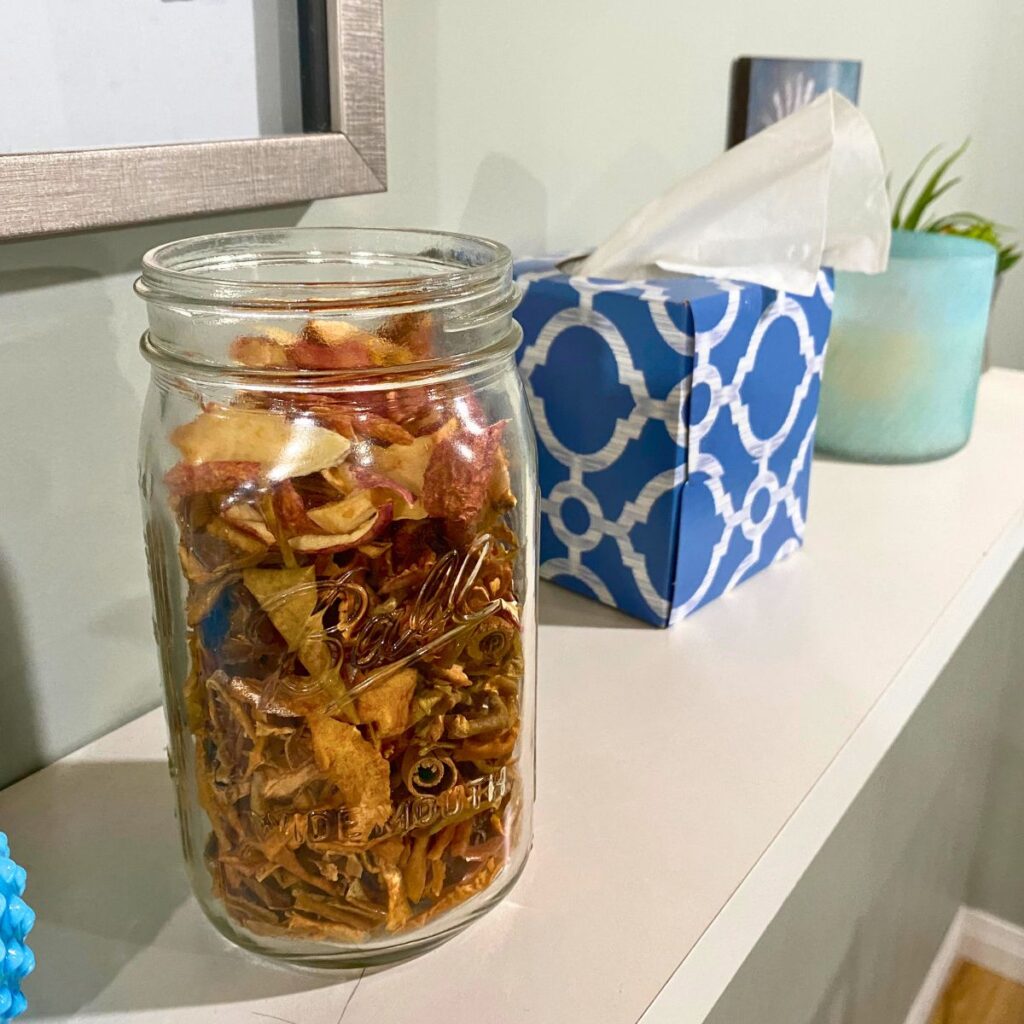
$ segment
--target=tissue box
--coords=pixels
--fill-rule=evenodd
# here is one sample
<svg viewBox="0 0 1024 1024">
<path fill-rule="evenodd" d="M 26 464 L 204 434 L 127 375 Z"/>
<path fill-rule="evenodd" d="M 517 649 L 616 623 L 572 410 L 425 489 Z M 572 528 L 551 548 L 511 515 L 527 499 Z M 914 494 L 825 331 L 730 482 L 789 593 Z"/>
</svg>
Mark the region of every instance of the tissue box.
<svg viewBox="0 0 1024 1024">
<path fill-rule="evenodd" d="M 831 315 L 832 278 L 823 270 L 813 297 L 794 297 L 761 286 L 695 277 L 621 282 L 567 276 L 553 259 L 520 261 L 515 270 L 524 297 L 515 315 L 525 333 L 517 357 L 537 429 L 541 499 L 541 575 L 661 627 L 685 616 L 798 547 L 804 534 L 810 469 L 821 376 Z"/>
</svg>

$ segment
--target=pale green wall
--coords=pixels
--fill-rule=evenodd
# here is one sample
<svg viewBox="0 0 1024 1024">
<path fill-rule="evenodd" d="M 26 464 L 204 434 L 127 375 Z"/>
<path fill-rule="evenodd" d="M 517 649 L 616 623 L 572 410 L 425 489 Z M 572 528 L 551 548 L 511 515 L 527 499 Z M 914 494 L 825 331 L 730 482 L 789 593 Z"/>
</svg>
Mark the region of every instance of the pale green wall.
<svg viewBox="0 0 1024 1024">
<path fill-rule="evenodd" d="M 134 482 L 134 437 L 146 375 L 135 344 L 145 318 L 130 286 L 141 252 L 155 243 L 181 235 L 254 223 L 375 223 L 448 227 L 500 237 L 522 254 L 589 245 L 638 203 L 720 151 L 724 135 L 730 60 L 741 52 L 862 57 L 865 61 L 863 99 L 900 177 L 933 142 L 974 135 L 962 199 L 1023 227 L 1021 118 L 1024 72 L 1015 47 L 1024 34 L 1024 8 L 1014 0 L 866 0 L 855 5 L 809 0 L 727 0 L 705 5 L 665 0 L 386 0 L 390 190 L 387 195 L 319 202 L 314 207 L 0 245 L 0 405 L 4 418 L 0 473 L 0 784 L 69 750 L 158 700 Z M 1004 360 L 1024 363 L 1018 324 L 1024 319 L 1024 268 L 1001 296 L 998 344 Z"/>
<path fill-rule="evenodd" d="M 1007 664 L 1010 682 L 998 707 L 998 720 L 981 830 L 968 892 L 968 903 L 1024 926 L 1024 569 L 1023 565 L 1018 572 L 1013 618 L 1006 642 L 987 651 L 984 671 L 979 671 L 975 684 L 982 693 L 994 666 Z"/>
<path fill-rule="evenodd" d="M 950 198 L 958 206 L 973 207 L 1024 231 L 1024 65 L 1019 56 L 1024 33 L 1024 5 L 1017 0 L 714 0 L 385 0 L 391 192 L 384 196 L 317 203 L 307 221 L 439 226 L 500 237 L 521 254 L 590 246 L 637 206 L 721 151 L 725 138 L 730 62 L 740 54 L 861 58 L 864 62 L 861 104 L 874 125 L 897 180 L 901 181 L 930 147 L 972 136 L 974 143 L 962 162 L 963 184 Z M 1024 367 L 1024 264 L 1004 287 L 997 313 L 997 362 Z"/>
<path fill-rule="evenodd" d="M 136 438 L 149 369 L 137 351 L 146 311 L 131 289 L 142 251 L 185 234 L 249 224 L 295 223 L 301 208 L 241 217 L 211 219 L 0 245 L 0 690 L 0 786 L 65 753 L 154 705 L 159 699 L 136 478 Z"/>
</svg>

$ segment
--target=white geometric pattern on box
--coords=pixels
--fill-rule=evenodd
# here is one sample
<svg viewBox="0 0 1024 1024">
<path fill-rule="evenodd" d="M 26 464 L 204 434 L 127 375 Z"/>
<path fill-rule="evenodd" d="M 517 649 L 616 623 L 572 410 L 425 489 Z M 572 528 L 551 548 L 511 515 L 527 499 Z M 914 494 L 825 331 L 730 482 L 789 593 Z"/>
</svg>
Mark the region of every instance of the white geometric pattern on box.
<svg viewBox="0 0 1024 1024">
<path fill-rule="evenodd" d="M 710 359 L 714 349 L 728 334 L 732 325 L 725 323 L 733 309 L 732 301 L 722 322 L 707 331 L 698 331 L 693 384 L 706 383 L 711 391 L 708 411 L 702 419 L 689 425 L 689 472 L 707 474 L 705 484 L 713 498 L 715 510 L 722 522 L 722 534 L 715 545 L 705 576 L 691 595 L 673 609 L 672 618 L 684 617 L 701 605 L 732 539 L 733 530 L 740 529 L 752 547 L 730 576 L 721 592 L 726 593 L 740 582 L 760 558 L 763 537 L 780 503 L 791 523 L 795 542 L 786 544 L 786 553 L 798 546 L 804 535 L 805 521 L 795 489 L 797 479 L 805 471 L 816 423 L 816 415 L 808 424 L 784 484 L 768 468 L 768 460 L 788 438 L 814 379 L 820 380 L 824 361 L 824 349 L 818 352 L 804 309 L 788 295 L 780 293 L 760 318 L 751 337 L 749 347 L 739 361 L 732 381 L 725 385 Z M 742 385 L 756 362 L 758 352 L 770 326 L 786 316 L 797 326 L 800 352 L 805 362 L 804 373 L 793 394 L 790 408 L 781 426 L 768 438 L 757 437 L 751 426 L 749 408 L 743 401 Z M 720 483 L 725 469 L 715 455 L 702 451 L 702 444 L 722 407 L 727 406 L 745 451 L 757 465 L 757 475 L 748 488 L 741 506 L 737 509 Z M 768 493 L 768 509 L 758 518 L 753 517 L 753 501 L 762 490 Z M 831 309 L 831 292 L 821 288 L 822 298 Z M 819 275 L 819 285 L 828 285 L 824 275 Z"/>
<path fill-rule="evenodd" d="M 660 617 L 669 614 L 668 600 L 659 595 L 648 574 L 643 558 L 632 546 L 629 533 L 638 522 L 644 522 L 656 499 L 685 479 L 685 465 L 648 481 L 634 502 L 628 500 L 616 521 L 606 519 L 597 497 L 582 483 L 585 472 L 607 469 L 623 455 L 629 441 L 637 438 L 648 419 L 661 420 L 674 444 L 682 437 L 680 413 L 689 388 L 689 376 L 679 382 L 664 402 L 650 397 L 642 373 L 633 364 L 629 350 L 616 325 L 593 309 L 591 290 L 581 289 L 578 306 L 555 314 L 541 329 L 534 345 L 525 351 L 519 363 L 538 434 L 550 453 L 569 470 L 569 480 L 557 484 L 541 500 L 541 512 L 549 516 L 552 529 L 568 550 L 568 557 L 550 559 L 541 564 L 542 576 L 568 575 L 577 578 L 609 603 L 614 603 L 599 576 L 581 563 L 582 552 L 594 549 L 602 536 L 613 538 L 647 605 Z M 618 372 L 618 382 L 629 388 L 635 405 L 626 421 L 617 419 L 610 439 L 595 452 L 575 453 L 559 440 L 548 421 L 544 402 L 533 392 L 532 371 L 537 365 L 544 365 L 551 345 L 562 330 L 583 325 L 597 332 L 612 353 Z M 569 496 L 581 501 L 591 517 L 588 528 L 583 534 L 576 534 L 563 523 L 562 506 Z M 676 331 L 672 336 L 672 345 L 679 345 L 681 337 L 692 352 L 693 338 Z"/>
<path fill-rule="evenodd" d="M 754 570 L 796 548 L 803 534 L 807 472 L 815 421 L 816 381 L 820 380 L 832 293 L 825 274 L 814 299 L 797 299 L 753 286 L 705 279 L 613 282 L 566 277 L 549 261 L 520 265 L 517 276 L 525 295 L 517 316 L 525 332 L 519 363 L 541 448 L 542 573 L 662 625 L 728 590 Z M 797 356 L 775 370 L 762 352 L 770 333 L 784 323 L 795 335 Z M 699 415 L 692 407 L 691 391 L 700 387 L 707 404 Z M 773 341 L 771 351 L 787 349 L 785 341 Z"/>
</svg>

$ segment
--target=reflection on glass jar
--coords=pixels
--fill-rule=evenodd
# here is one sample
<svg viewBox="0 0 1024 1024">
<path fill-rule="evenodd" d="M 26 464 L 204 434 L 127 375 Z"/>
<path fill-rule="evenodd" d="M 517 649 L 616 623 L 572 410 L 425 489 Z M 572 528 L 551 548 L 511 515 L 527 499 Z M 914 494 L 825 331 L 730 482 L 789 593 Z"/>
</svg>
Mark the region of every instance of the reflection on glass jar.
<svg viewBox="0 0 1024 1024">
<path fill-rule="evenodd" d="M 421 951 L 445 939 L 500 900 L 523 867 L 531 842 L 535 634 L 535 462 L 533 436 L 513 359 L 520 332 L 510 316 L 516 299 L 508 250 L 491 242 L 455 235 L 340 229 L 296 229 L 211 235 L 164 246 L 147 254 L 137 290 L 147 300 L 151 321 L 141 349 L 154 368 L 142 435 L 141 468 L 147 543 L 183 840 L 195 891 L 209 918 L 228 938 L 263 954 L 323 966 L 376 964 Z"/>
</svg>

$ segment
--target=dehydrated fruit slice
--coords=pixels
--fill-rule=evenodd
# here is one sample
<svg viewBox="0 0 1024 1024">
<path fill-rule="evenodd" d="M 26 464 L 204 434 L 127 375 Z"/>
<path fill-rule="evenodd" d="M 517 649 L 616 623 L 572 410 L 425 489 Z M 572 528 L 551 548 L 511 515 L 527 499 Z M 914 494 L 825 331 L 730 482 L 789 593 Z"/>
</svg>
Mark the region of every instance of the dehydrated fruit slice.
<svg viewBox="0 0 1024 1024">
<path fill-rule="evenodd" d="M 408 313 L 395 316 L 386 321 L 377 331 L 380 336 L 404 348 L 416 359 L 424 359 L 433 354 L 435 325 L 433 317 L 428 313 Z"/>
<path fill-rule="evenodd" d="M 289 544 L 293 551 L 304 553 L 327 552 L 337 552 L 365 544 L 379 536 L 392 520 L 392 505 L 386 504 L 375 508 L 374 514 L 369 518 L 364 520 L 351 531 L 342 533 L 301 535 L 289 539 Z"/>
<path fill-rule="evenodd" d="M 457 431 L 457 422 L 453 419 L 433 433 L 424 435 L 407 444 L 394 444 L 375 453 L 373 465 L 368 467 L 388 477 L 417 496 L 421 494 L 424 486 L 424 476 L 435 449 L 443 440 Z"/>
<path fill-rule="evenodd" d="M 309 635 L 310 625 L 317 599 L 317 586 L 314 566 L 302 568 L 281 569 L 251 568 L 244 570 L 242 574 L 244 585 L 257 599 L 275 627 L 288 644 L 290 649 L 297 650 Z"/>
<path fill-rule="evenodd" d="M 194 465 L 214 462 L 258 463 L 269 480 L 277 480 L 314 473 L 338 464 L 349 452 L 352 443 L 336 432 L 320 427 L 310 418 L 289 418 L 274 412 L 227 407 L 210 409 L 172 432 L 171 441 L 183 454 L 185 461 Z"/>
<path fill-rule="evenodd" d="M 317 527 L 327 533 L 344 534 L 359 530 L 375 518 L 379 507 L 368 490 L 361 490 L 344 499 L 322 506 L 309 512 L 308 517 Z"/>
<path fill-rule="evenodd" d="M 240 336 L 235 339 L 230 348 L 230 356 L 236 363 L 253 368 L 284 368 L 292 365 L 287 348 L 265 335 Z"/>
<path fill-rule="evenodd" d="M 227 506 L 222 515 L 231 525 L 263 542 L 264 546 L 268 546 L 274 543 L 275 539 L 260 511 L 252 505 L 245 503 L 241 503 Z"/>
<path fill-rule="evenodd" d="M 325 774 L 341 795 L 353 835 L 357 833 L 365 837 L 376 827 L 385 824 L 392 811 L 389 780 L 390 775 L 388 763 L 371 743 L 364 739 L 356 727 L 326 716 L 314 715 L 308 719 L 314 757 L 318 768 Z"/>
<path fill-rule="evenodd" d="M 463 428 L 440 441 L 432 453 L 424 475 L 422 497 L 424 506 L 430 515 L 463 522 L 476 518 L 486 502 L 505 425 L 503 420 L 477 433 Z"/>
<path fill-rule="evenodd" d="M 385 489 L 393 492 L 409 505 L 416 501 L 415 495 L 398 481 L 370 467 L 354 464 L 343 469 L 355 484 L 367 489 Z"/>
<path fill-rule="evenodd" d="M 302 333 L 302 337 L 323 345 L 337 347 L 358 343 L 367 348 L 379 340 L 377 336 L 358 327 L 346 321 L 315 319 L 308 321 Z"/>
<path fill-rule="evenodd" d="M 356 698 L 356 707 L 361 721 L 375 723 L 381 737 L 387 738 L 401 734 L 408 727 L 410 715 L 410 705 L 418 680 L 418 673 L 415 668 L 407 667 L 395 671 L 374 683 Z"/>
<path fill-rule="evenodd" d="M 304 502 L 291 480 L 284 480 L 275 490 L 273 497 L 274 511 L 280 523 L 289 531 L 306 533 L 314 531 L 316 527 L 307 514 Z M 333 470 L 328 470 L 324 472 L 333 472 Z"/>
<path fill-rule="evenodd" d="M 264 552 L 273 539 L 265 541 L 249 532 L 236 526 L 223 517 L 217 517 L 208 524 L 206 532 L 210 535 L 225 541 L 238 550 L 252 554 Z"/>
<path fill-rule="evenodd" d="M 193 465 L 180 461 L 165 474 L 164 481 L 170 492 L 175 495 L 184 496 L 215 491 L 235 490 L 239 488 L 254 485 L 259 479 L 262 468 L 260 463 L 255 461 L 219 460 Z"/>
</svg>

